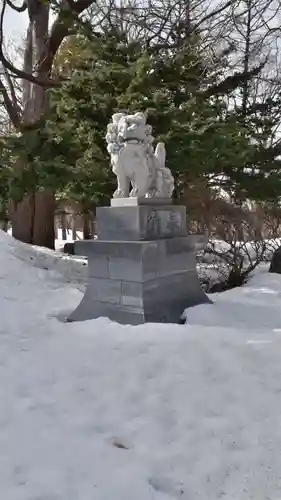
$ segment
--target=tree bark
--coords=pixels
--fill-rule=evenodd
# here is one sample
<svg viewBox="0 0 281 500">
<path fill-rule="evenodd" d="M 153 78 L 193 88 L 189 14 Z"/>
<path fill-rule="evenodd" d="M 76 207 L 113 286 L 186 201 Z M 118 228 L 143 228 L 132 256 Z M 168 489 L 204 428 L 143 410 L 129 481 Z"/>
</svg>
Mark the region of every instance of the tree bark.
<svg viewBox="0 0 281 500">
<path fill-rule="evenodd" d="M 62 240 L 67 240 L 67 233 L 66 216 L 65 211 L 62 211 L 60 215 L 60 224 L 62 232 Z"/>
<path fill-rule="evenodd" d="M 29 195 L 24 198 L 21 202 L 12 202 L 11 206 L 12 210 L 11 211 L 12 233 L 13 237 L 23 242 L 31 244 L 33 243 L 33 228 L 35 208 L 35 202 L 34 195 Z"/>
<path fill-rule="evenodd" d="M 7 233 L 8 231 L 8 221 L 9 223 L 8 219 L 6 219 L 2 221 L 2 230 Z"/>
<path fill-rule="evenodd" d="M 84 211 L 83 214 L 83 236 L 84 240 L 87 240 L 92 239 L 91 228 L 91 219 L 89 211 Z"/>
<path fill-rule="evenodd" d="M 76 216 L 73 212 L 71 219 L 72 238 L 75 241 L 77 239 L 76 224 Z"/>
<path fill-rule="evenodd" d="M 1 49 L 1 62 L 17 76 L 24 79 L 22 98 L 23 109 L 22 120 L 17 114 L 8 97 L 3 85 L 0 90 L 3 94 L 5 104 L 14 125 L 24 133 L 25 126 L 36 124 L 47 111 L 49 106 L 47 90 L 51 83 L 51 75 L 54 58 L 61 44 L 73 26 L 76 17 L 92 5 L 95 0 L 62 0 L 56 19 L 53 24 L 50 33 L 48 32 L 49 24 L 50 2 L 43 0 L 32 0 L 32 2 L 25 2 L 22 7 L 14 7 L 19 12 L 28 9 L 29 21 L 25 46 L 23 71 L 19 70 L 6 59 Z M 54 222 L 55 212 L 55 195 L 49 190 L 29 193 L 21 202 L 10 202 L 13 237 L 27 243 L 53 248 L 55 236 Z M 19 161 L 15 168 L 21 169 L 25 166 Z M 69 15 L 72 10 L 73 18 Z"/>
<path fill-rule="evenodd" d="M 55 195 L 51 192 L 46 190 L 41 192 L 40 191 L 35 194 L 35 214 L 33 224 L 33 244 L 40 246 L 44 246 L 49 248 L 54 249 L 55 237 L 54 219 L 55 215 Z"/>
<path fill-rule="evenodd" d="M 8 230 L 9 223 L 8 208 L 6 204 L 7 203 L 3 203 L 1 207 L 1 215 L 0 228 L 5 232 L 9 231 Z"/>
<path fill-rule="evenodd" d="M 54 228 L 55 206 L 55 198 L 54 194 L 48 190 L 44 190 L 34 193 L 30 193 L 19 203 L 13 204 L 12 223 L 12 231 L 15 238 L 22 241 L 36 245 L 50 248 L 54 248 L 55 232 Z M 33 18 L 30 22 L 27 34 L 24 58 L 24 71 L 31 73 L 32 67 L 37 68 L 37 76 L 41 79 L 49 77 L 49 73 L 47 74 L 40 64 L 45 54 L 48 37 L 49 7 L 48 3 L 38 1 Z M 27 81 L 25 81 L 23 87 L 23 119 L 25 123 L 36 122 L 45 114 L 49 106 L 48 94 L 46 88 Z M 17 168 L 25 167 L 20 162 Z"/>
<path fill-rule="evenodd" d="M 253 1 L 249 0 L 246 2 L 247 6 L 247 19 L 246 26 L 245 43 L 244 56 L 243 67 L 244 73 L 249 73 L 250 55 L 251 40 L 252 32 L 252 2 Z M 242 112 L 245 120 L 247 116 L 247 109 L 249 94 L 249 81 L 245 80 L 242 87 Z"/>
</svg>

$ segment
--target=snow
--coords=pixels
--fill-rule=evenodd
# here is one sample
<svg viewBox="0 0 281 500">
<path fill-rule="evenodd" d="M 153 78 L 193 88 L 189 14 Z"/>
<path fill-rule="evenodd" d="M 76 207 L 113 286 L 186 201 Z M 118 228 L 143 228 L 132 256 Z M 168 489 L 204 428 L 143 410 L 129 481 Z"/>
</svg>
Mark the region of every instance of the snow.
<svg viewBox="0 0 281 500">
<path fill-rule="evenodd" d="M 281 276 L 269 274 L 264 266 L 244 287 L 213 296 L 215 304 L 200 306 L 186 311 L 188 325 L 181 326 L 149 324 L 136 327 L 118 325 L 104 318 L 80 323 L 64 323 L 63 319 L 80 301 L 85 281 L 86 266 L 83 259 L 68 258 L 59 253 L 33 248 L 15 241 L 0 231 L 0 478 L 1 498 L 8 500 L 201 500 L 234 499 L 277 500 L 281 498 L 281 401 L 280 397 L 281 385 Z"/>
<path fill-rule="evenodd" d="M 55 241 L 55 246 L 56 250 L 62 250 L 65 244 L 65 243 L 74 241 L 73 235 L 73 231 L 70 229 L 66 231 L 66 239 L 63 239 L 63 233 L 61 228 L 57 228 L 57 238 Z M 78 240 L 82 240 L 83 238 L 83 232 L 81 231 L 76 231 L 76 239 Z M 8 231 L 8 235 L 12 235 L 12 228 L 10 227 Z"/>
</svg>

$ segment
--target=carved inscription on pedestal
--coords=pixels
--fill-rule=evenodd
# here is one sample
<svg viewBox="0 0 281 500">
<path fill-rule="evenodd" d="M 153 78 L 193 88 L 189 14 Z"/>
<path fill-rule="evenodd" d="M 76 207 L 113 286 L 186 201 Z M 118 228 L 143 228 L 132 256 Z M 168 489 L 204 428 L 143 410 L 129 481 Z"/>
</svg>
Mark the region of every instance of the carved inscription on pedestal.
<svg viewBox="0 0 281 500">
<path fill-rule="evenodd" d="M 147 236 L 153 238 L 166 237 L 173 236 L 183 229 L 183 222 L 180 213 L 174 211 L 164 210 L 155 210 L 157 209 L 151 211 L 148 215 L 147 220 Z"/>
</svg>

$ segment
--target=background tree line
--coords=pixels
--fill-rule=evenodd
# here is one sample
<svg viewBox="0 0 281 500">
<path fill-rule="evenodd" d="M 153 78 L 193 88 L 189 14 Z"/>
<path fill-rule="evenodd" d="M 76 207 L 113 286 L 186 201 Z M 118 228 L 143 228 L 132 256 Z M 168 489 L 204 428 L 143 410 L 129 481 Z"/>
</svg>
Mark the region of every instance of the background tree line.
<svg viewBox="0 0 281 500">
<path fill-rule="evenodd" d="M 11 218 L 14 236 L 23 241 L 52 248 L 54 244 L 54 214 L 59 200 L 72 201 L 79 204 L 86 220 L 98 204 L 107 203 L 115 187 L 104 140 L 106 126 L 114 112 L 121 110 L 147 110 L 149 121 L 157 138 L 165 141 L 167 149 L 167 163 L 176 180 L 175 199 L 186 204 L 195 229 L 202 231 L 215 225 L 217 230 L 231 221 L 232 226 L 245 206 L 259 207 L 260 215 L 273 207 L 278 212 L 281 189 L 280 152 L 281 91 L 279 45 L 281 10 L 276 0 L 235 0 L 216 2 L 204 0 L 155 1 L 75 0 L 48 1 L 44 0 L 27 0 L 20 6 L 11 0 L 3 0 L 0 17 L 0 59 L 3 68 L 0 81 L 1 99 L 1 149 L 0 192 L 2 216 Z M 3 20 L 7 9 L 17 10 L 19 17 L 24 10 L 28 10 L 29 24 L 22 49 L 23 70 L 14 65 L 4 43 Z M 227 206 L 220 201 L 222 191 L 227 199 Z"/>
</svg>

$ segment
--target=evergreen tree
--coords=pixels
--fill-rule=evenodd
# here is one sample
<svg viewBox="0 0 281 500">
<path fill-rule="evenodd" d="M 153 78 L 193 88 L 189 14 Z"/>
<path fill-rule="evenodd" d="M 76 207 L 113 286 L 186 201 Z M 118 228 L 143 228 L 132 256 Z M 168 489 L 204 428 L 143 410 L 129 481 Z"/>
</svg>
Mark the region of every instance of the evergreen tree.
<svg viewBox="0 0 281 500">
<path fill-rule="evenodd" d="M 227 110 L 224 97 L 228 89 L 221 92 L 219 82 L 223 70 L 222 59 L 229 57 L 227 52 L 214 62 L 200 47 L 199 37 L 190 38 L 173 49 L 167 48 L 157 51 L 152 48 L 145 50 L 139 42 L 128 43 L 123 35 L 115 32 L 105 36 L 95 36 L 90 40 L 81 36 L 79 41 L 80 55 L 74 62 L 70 82 L 52 93 L 56 119 L 49 123 L 49 130 L 55 134 L 57 140 L 68 141 L 72 143 L 69 149 L 70 157 L 67 162 L 73 166 L 67 193 L 75 197 L 84 192 L 88 198 L 100 201 L 104 197 L 110 196 L 113 188 L 113 180 L 104 141 L 106 126 L 114 112 L 145 110 L 148 114 L 148 119 L 157 138 L 166 141 L 168 165 L 176 179 L 176 192 L 179 196 L 184 186 L 204 177 L 208 183 L 211 175 L 218 174 L 230 175 L 234 167 L 241 168 L 252 155 L 252 147 L 246 130 L 235 113 Z M 94 183 L 89 183 L 89 178 L 95 179 Z M 214 95 L 209 91 L 215 89 Z M 71 151 L 76 150 L 76 155 Z"/>
<path fill-rule="evenodd" d="M 77 35 L 63 45 L 57 57 L 55 69 L 60 75 L 69 78 L 61 87 L 50 92 L 51 108 L 49 114 L 35 128 L 31 128 L 22 136 L 13 138 L 13 147 L 28 166 L 13 185 L 21 187 L 23 192 L 37 186 L 55 189 L 59 198 L 71 199 L 79 202 L 85 214 L 99 203 L 107 203 L 114 189 L 115 182 L 105 144 L 106 127 L 114 112 L 145 110 L 157 140 L 164 140 L 167 148 L 167 165 L 173 172 L 176 182 L 176 196 L 180 196 L 187 188 L 199 181 L 209 185 L 216 177 L 230 193 L 235 189 L 245 196 L 254 196 L 254 191 L 262 185 L 261 171 L 256 170 L 257 155 L 260 150 L 249 123 L 243 121 L 235 108 L 228 109 L 227 98 L 241 84 L 241 80 L 252 77 L 260 68 L 253 70 L 251 74 L 224 77 L 224 68 L 228 65 L 229 50 L 216 57 L 201 47 L 200 39 L 196 34 L 185 39 L 179 38 L 177 44 L 157 50 L 152 46 L 147 48 L 139 41 L 130 42 L 117 29 L 105 34 Z"/>
</svg>

